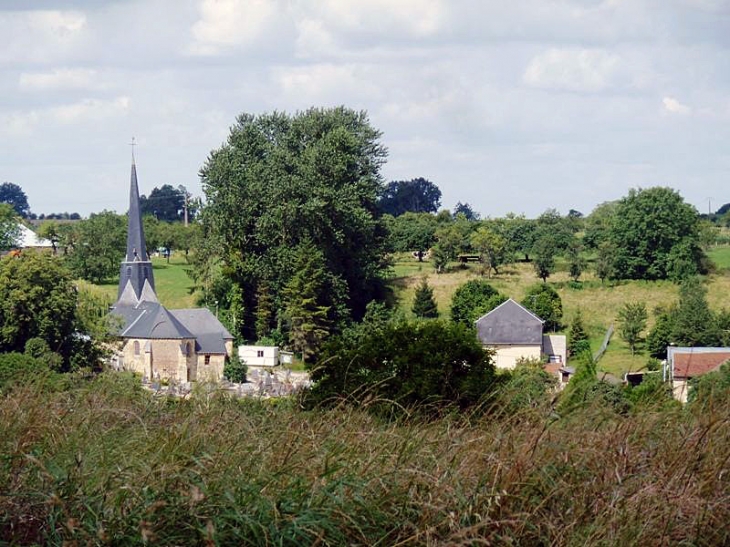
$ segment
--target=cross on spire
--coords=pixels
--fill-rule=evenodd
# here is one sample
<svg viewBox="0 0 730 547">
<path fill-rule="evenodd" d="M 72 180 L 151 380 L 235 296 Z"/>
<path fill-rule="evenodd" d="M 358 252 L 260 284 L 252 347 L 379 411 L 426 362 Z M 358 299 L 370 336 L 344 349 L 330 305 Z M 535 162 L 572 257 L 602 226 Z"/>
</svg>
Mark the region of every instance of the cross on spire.
<svg viewBox="0 0 730 547">
<path fill-rule="evenodd" d="M 134 136 L 133 136 L 130 143 L 127 144 L 132 147 L 132 161 L 134 164 L 135 160 L 134 151 L 134 147 L 137 146 L 136 140 Z"/>
</svg>

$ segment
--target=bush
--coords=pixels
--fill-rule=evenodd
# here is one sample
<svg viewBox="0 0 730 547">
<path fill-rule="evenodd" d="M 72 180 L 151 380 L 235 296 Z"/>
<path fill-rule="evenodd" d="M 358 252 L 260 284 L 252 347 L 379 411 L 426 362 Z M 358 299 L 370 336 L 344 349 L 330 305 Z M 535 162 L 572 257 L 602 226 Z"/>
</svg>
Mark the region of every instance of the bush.
<svg viewBox="0 0 730 547">
<path fill-rule="evenodd" d="M 464 326 L 437 320 L 421 321 L 397 321 L 369 323 L 358 326 L 327 344 L 317 365 L 312 371 L 313 386 L 309 398 L 311 402 L 330 404 L 345 398 L 357 403 L 371 402 L 374 408 L 391 410 L 426 405 L 441 407 L 458 404 L 462 409 L 476 403 L 488 392 L 494 376 L 491 354 L 480 346 L 472 330 Z"/>
<path fill-rule="evenodd" d="M 242 383 L 246 382 L 247 374 L 247 367 L 244 361 L 241 360 L 236 350 L 234 351 L 232 356 L 226 360 L 224 367 L 223 374 L 224 377 L 231 382 L 238 383 Z"/>
</svg>

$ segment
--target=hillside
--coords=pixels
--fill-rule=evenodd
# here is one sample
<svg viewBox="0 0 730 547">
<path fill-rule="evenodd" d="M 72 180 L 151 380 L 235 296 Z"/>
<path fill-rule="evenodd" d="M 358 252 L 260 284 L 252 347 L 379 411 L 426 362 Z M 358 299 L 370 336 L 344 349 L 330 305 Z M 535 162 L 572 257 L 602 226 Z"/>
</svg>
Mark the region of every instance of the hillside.
<svg viewBox="0 0 730 547">
<path fill-rule="evenodd" d="M 566 326 L 577 310 L 581 310 L 594 350 L 599 347 L 607 328 L 614 322 L 619 309 L 624 302 L 644 301 L 650 313 L 649 328 L 653 325 L 652 310 L 657 306 L 673 302 L 678 296 L 678 286 L 668 281 L 626 281 L 601 283 L 591 272 L 584 273 L 579 284 L 571 283 L 567 273 L 567 266 L 558 262 L 558 271 L 547 280 L 559 293 L 563 303 L 564 321 Z M 454 264 L 448 273 L 437 274 L 428 260 L 421 263 L 404 253 L 397 257 L 393 270 L 392 284 L 400 307 L 409 315 L 416 286 L 424 276 L 434 291 L 434 296 L 442 316 L 448 316 L 451 297 L 458 286 L 470 279 L 479 277 L 478 266 L 471 264 L 467 266 Z M 708 300 L 715 311 L 730 306 L 730 246 L 713 248 L 709 253 L 718 270 L 709 277 L 708 288 Z M 530 263 L 516 263 L 504 267 L 490 281 L 495 288 L 518 301 L 523 299 L 528 287 L 539 282 Z M 629 370 L 637 370 L 643 367 L 647 360 L 646 354 L 639 353 L 633 357 L 628 347 L 618 336 L 613 336 L 606 353 L 599 364 L 599 368 L 617 375 Z"/>
</svg>

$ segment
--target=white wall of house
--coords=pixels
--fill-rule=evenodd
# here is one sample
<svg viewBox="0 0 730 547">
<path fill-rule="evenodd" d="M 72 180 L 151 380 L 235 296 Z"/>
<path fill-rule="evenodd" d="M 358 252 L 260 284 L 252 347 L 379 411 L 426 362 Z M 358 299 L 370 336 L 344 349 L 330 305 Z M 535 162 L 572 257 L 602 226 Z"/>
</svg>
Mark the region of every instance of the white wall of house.
<svg viewBox="0 0 730 547">
<path fill-rule="evenodd" d="M 270 346 L 252 346 L 242 345 L 238 347 L 238 354 L 240 358 L 247 366 L 260 367 L 273 367 L 279 365 L 279 348 Z"/>
<path fill-rule="evenodd" d="M 689 386 L 687 379 L 683 378 L 674 378 L 672 382 L 673 394 L 674 398 L 682 403 L 686 403 L 688 398 L 688 394 Z"/>
<path fill-rule="evenodd" d="M 495 351 L 495 367 L 501 369 L 506 369 L 511 370 L 515 368 L 517 363 L 520 359 L 540 359 L 542 347 L 538 345 L 500 345 L 498 346 L 487 346 Z"/>
</svg>

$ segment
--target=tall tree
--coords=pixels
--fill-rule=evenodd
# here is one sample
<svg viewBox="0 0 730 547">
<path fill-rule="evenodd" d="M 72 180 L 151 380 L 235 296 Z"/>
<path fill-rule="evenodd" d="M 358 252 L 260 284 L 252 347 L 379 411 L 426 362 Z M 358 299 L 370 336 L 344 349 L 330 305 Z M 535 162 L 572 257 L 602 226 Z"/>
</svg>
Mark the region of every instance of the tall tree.
<svg viewBox="0 0 730 547">
<path fill-rule="evenodd" d="M 699 215 L 694 207 L 684 202 L 679 193 L 669 188 L 656 187 L 647 189 L 632 190 L 618 203 L 608 238 L 615 248 L 614 265 L 614 275 L 619 278 L 632 279 L 665 279 L 679 273 L 672 268 L 680 268 L 683 276 L 694 273 L 702 273 L 706 270 L 705 257 L 699 245 Z"/>
<path fill-rule="evenodd" d="M 0 203 L 6 203 L 12 206 L 19 215 L 25 218 L 31 213 L 26 194 L 19 185 L 9 182 L 0 183 Z"/>
<path fill-rule="evenodd" d="M 678 345 L 693 346 L 712 346 L 718 343 L 718 332 L 716 318 L 710 309 L 706 298 L 707 290 L 702 284 L 699 278 L 694 277 L 686 280 L 681 284 L 678 304 L 674 318 L 672 333 L 672 342 Z"/>
<path fill-rule="evenodd" d="M 568 332 L 568 349 L 571 356 L 578 356 L 586 351 L 590 351 L 590 346 L 588 336 L 584 324 L 581 311 L 579 309 L 574 316 Z"/>
<path fill-rule="evenodd" d="M 619 310 L 617 320 L 619 327 L 619 332 L 622 338 L 630 347 L 633 356 L 638 343 L 641 339 L 641 335 L 646 327 L 648 317 L 645 302 L 626 302 Z"/>
<path fill-rule="evenodd" d="M 433 289 L 429 286 L 426 278 L 424 277 L 416 288 L 412 310 L 415 316 L 421 318 L 437 318 L 439 314 L 437 306 L 433 296 Z"/>
<path fill-rule="evenodd" d="M 380 133 L 371 126 L 365 113 L 341 108 L 311 109 L 292 116 L 284 113 L 239 116 L 225 144 L 211 154 L 200 172 L 207 201 L 203 214 L 204 230 L 219 241 L 227 277 L 241 288 L 247 311 L 243 333 L 245 339 L 255 338 L 256 285 L 267 282 L 277 309 L 281 307 L 281 292 L 295 274 L 296 249 L 303 240 L 310 240 L 324 257 L 323 268 L 339 281 L 339 291 L 333 295 L 334 321 L 345 319 L 350 313 L 356 319 L 361 317 L 368 302 L 384 295 L 384 260 L 386 235 L 376 204 L 381 185 L 380 168 L 386 157 L 386 150 L 378 141 Z"/>
<path fill-rule="evenodd" d="M 289 338 L 294 350 L 301 353 L 303 362 L 307 362 L 309 358 L 315 354 L 329 333 L 329 314 L 332 307 L 328 305 L 327 274 L 324 267 L 324 256 L 312 243 L 307 241 L 299 248 L 295 263 L 295 273 L 284 288 L 285 313 L 290 323 Z"/>
<path fill-rule="evenodd" d="M 419 177 L 408 181 L 392 181 L 385 187 L 379 200 L 378 205 L 382 213 L 398 216 L 407 212 L 418 213 L 435 213 L 440 206 L 441 192 L 437 185 L 423 178 Z"/>
<path fill-rule="evenodd" d="M 538 238 L 535 243 L 533 249 L 533 265 L 536 275 L 545 282 L 549 276 L 553 273 L 555 266 L 555 256 L 557 252 L 557 246 L 555 241 L 551 236 L 546 234 Z"/>
<path fill-rule="evenodd" d="M 530 310 L 543 320 L 545 321 L 545 326 L 552 331 L 556 331 L 560 326 L 563 314 L 562 301 L 559 295 L 554 288 L 545 283 L 539 283 L 529 288 L 522 302 L 523 306 Z"/>
<path fill-rule="evenodd" d="M 472 248 L 479 253 L 479 258 L 481 265 L 489 278 L 493 269 L 497 275 L 499 266 L 506 261 L 506 240 L 499 234 L 485 226 L 481 226 L 472 234 L 470 239 Z"/>
<path fill-rule="evenodd" d="M 435 233 L 438 227 L 436 217 L 429 213 L 417 213 L 407 212 L 397 217 L 389 215 L 383 215 L 388 229 L 388 239 L 390 248 L 396 252 L 417 251 L 421 261 L 423 255 L 435 242 Z"/>
<path fill-rule="evenodd" d="M 473 210 L 472 206 L 468 203 L 457 202 L 452 214 L 453 218 L 456 219 L 459 215 L 463 215 L 468 221 L 478 221 L 480 218 L 480 214 Z"/>
<path fill-rule="evenodd" d="M 150 193 L 149 197 L 144 195 L 140 196 L 140 210 L 143 215 L 151 215 L 161 221 L 170 222 L 179 221 L 183 220 L 186 203 L 186 194 L 179 188 L 175 188 L 168 183 L 159 188 L 154 188 Z"/>
</svg>

